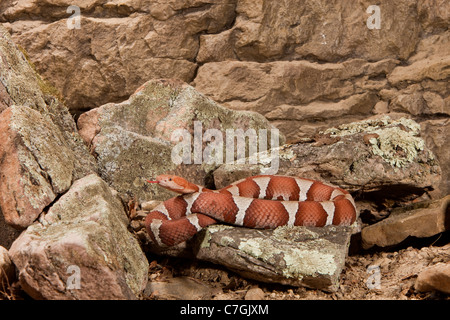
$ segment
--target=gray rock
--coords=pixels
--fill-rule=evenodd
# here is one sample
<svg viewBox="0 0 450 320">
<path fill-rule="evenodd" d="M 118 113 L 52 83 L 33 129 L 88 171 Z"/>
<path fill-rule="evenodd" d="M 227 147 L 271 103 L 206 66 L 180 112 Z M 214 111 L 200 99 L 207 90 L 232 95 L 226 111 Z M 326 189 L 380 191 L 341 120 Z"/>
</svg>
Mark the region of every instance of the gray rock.
<svg viewBox="0 0 450 320">
<path fill-rule="evenodd" d="M 215 225 L 206 229 L 205 234 L 199 247 L 194 250 L 197 258 L 223 265 L 245 277 L 268 283 L 278 283 L 295 286 L 302 286 L 329 291 L 336 291 L 339 285 L 339 277 L 343 269 L 348 249 L 352 228 L 348 227 L 327 226 L 322 228 L 308 227 L 280 227 L 273 230 L 261 230 Z"/>
<path fill-rule="evenodd" d="M 278 174 L 290 175 L 314 179 L 334 184 L 354 193 L 376 194 L 379 199 L 385 197 L 397 199 L 404 199 L 437 188 L 441 178 L 441 170 L 439 164 L 434 155 L 426 146 L 420 135 L 420 126 L 413 120 L 402 118 L 395 120 L 389 117 L 385 116 L 347 124 L 335 128 L 331 128 L 311 139 L 307 139 L 298 143 L 282 146 L 279 150 L 279 167 Z M 251 176 L 260 172 L 261 167 L 268 167 L 264 160 L 255 165 L 243 164 L 224 164 L 213 173 L 216 187 L 221 188 L 243 177 Z"/>
<path fill-rule="evenodd" d="M 252 229 L 218 224 L 209 226 L 203 230 L 190 241 L 174 247 L 160 248 L 150 247 L 150 250 L 159 254 L 189 257 L 207 261 L 222 265 L 244 277 L 268 283 L 278 283 L 295 286 L 302 286 L 329 291 L 336 291 L 339 285 L 339 278 L 345 263 L 353 227 L 328 226 L 323 228 L 315 227 L 289 227 L 285 226 L 270 230 Z"/>
<path fill-rule="evenodd" d="M 27 228 L 11 246 L 10 255 L 19 272 L 19 280 L 22 287 L 31 297 L 38 299 L 134 299 L 140 295 L 147 282 L 148 263 L 137 241 L 127 230 L 128 220 L 121 201 L 112 192 L 108 185 L 97 176 L 93 174 L 76 181 L 67 193 L 61 196 L 44 217 Z"/>
<path fill-rule="evenodd" d="M 174 80 L 151 80 L 144 84 L 127 100 L 121 103 L 110 103 L 91 110 L 81 115 L 78 121 L 79 131 L 85 142 L 96 156 L 101 176 L 124 197 L 134 196 L 141 202 L 149 200 L 164 200 L 174 194 L 157 186 L 145 183 L 145 179 L 152 179 L 157 175 L 169 172 L 191 178 L 194 183 L 205 184 L 210 172 L 226 161 L 226 129 L 241 129 L 246 132 L 250 127 L 258 134 L 260 129 L 274 129 L 264 117 L 258 113 L 245 111 L 235 111 L 224 108 L 183 82 Z M 204 135 L 207 129 L 214 129 L 222 135 L 223 156 L 222 161 L 207 163 L 203 153 L 208 144 Z M 188 144 L 190 161 L 175 161 L 172 156 L 178 147 L 179 140 L 172 140 L 172 135 L 177 128 L 183 130 L 191 139 Z M 197 127 L 200 139 L 201 150 L 194 152 L 194 133 Z M 285 141 L 282 135 L 277 143 L 281 144 Z M 249 149 L 247 143 L 245 149 Z M 181 142 L 185 139 L 180 137 Z"/>
<path fill-rule="evenodd" d="M 256 287 L 249 289 L 246 293 L 243 300 L 263 300 L 265 296 L 265 294 L 263 290 L 257 287 Z"/>
</svg>

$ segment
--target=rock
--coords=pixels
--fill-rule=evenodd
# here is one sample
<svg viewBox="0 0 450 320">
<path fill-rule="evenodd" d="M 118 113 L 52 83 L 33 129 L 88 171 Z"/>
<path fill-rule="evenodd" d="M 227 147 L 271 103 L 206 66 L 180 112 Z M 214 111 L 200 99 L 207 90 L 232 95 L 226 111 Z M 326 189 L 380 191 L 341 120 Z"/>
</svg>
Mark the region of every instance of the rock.
<svg viewBox="0 0 450 320">
<path fill-rule="evenodd" d="M 209 300 L 214 296 L 222 292 L 221 288 L 216 288 L 209 286 L 204 283 L 193 278 L 185 277 L 175 277 L 167 279 L 164 281 L 152 281 L 148 283 L 143 293 L 145 297 L 155 298 L 159 300 Z"/>
<path fill-rule="evenodd" d="M 400 243 L 408 237 L 429 237 L 450 229 L 450 195 L 438 200 L 421 202 L 416 203 L 408 207 L 394 209 L 389 217 L 375 224 L 363 228 L 361 232 L 363 247 L 367 249 L 373 246 L 384 247 L 395 245 Z"/>
<path fill-rule="evenodd" d="M 435 35 L 421 41 L 416 54 L 409 58 L 410 65 L 404 66 L 398 66 L 389 74 L 387 78 L 390 83 L 395 86 L 399 86 L 402 82 L 415 83 L 421 82 L 427 79 L 438 81 L 447 79 L 450 75 L 448 68 L 450 61 L 448 55 L 450 52 L 448 46 L 450 39 L 450 35 L 446 34 L 441 35 Z"/>
<path fill-rule="evenodd" d="M 403 118 L 395 120 L 389 117 L 376 117 L 363 121 L 351 123 L 328 129 L 311 139 L 294 144 L 283 146 L 278 150 L 279 164 L 278 174 L 298 176 L 328 182 L 339 186 L 351 192 L 365 192 L 365 199 L 396 199 L 396 201 L 407 200 L 439 186 L 441 170 L 433 154 L 426 146 L 420 135 L 420 126 L 412 120 Z M 225 164 L 213 172 L 216 187 L 221 188 L 241 178 L 253 175 L 269 164 L 262 160 L 255 165 L 247 164 Z M 368 142 L 364 138 L 368 135 L 372 135 Z"/>
<path fill-rule="evenodd" d="M 67 23 L 71 14 L 66 11 L 69 4 L 66 0 L 54 0 L 47 3 L 44 11 L 35 1 L 30 3 L 5 1 L 0 5 L 0 20 L 16 42 L 26 50 L 37 69 L 59 89 L 73 113 L 77 114 L 109 102 L 123 101 L 147 80 L 171 77 L 180 79 L 195 86 L 200 91 L 230 109 L 256 111 L 270 118 L 271 123 L 278 127 L 291 143 L 310 136 L 329 127 L 365 119 L 374 114 L 401 112 L 411 116 L 418 122 L 449 119 L 450 102 L 448 85 L 450 36 L 448 32 L 450 5 L 446 0 L 400 0 L 393 4 L 377 5 L 380 11 L 380 27 L 374 29 L 370 27 L 377 15 L 371 4 L 361 1 L 351 6 L 345 1 L 334 2 L 305 0 L 300 7 L 292 0 L 272 3 L 265 1 L 231 0 L 214 3 L 201 0 L 165 3 L 161 2 L 88 0 L 78 4 L 81 15 L 81 29 L 69 29 Z M 20 90 L 0 88 L 0 110 L 22 91 L 29 101 L 34 84 Z M 441 164 L 450 162 L 447 157 L 440 160 Z M 450 192 L 448 185 L 441 196 Z M 443 167 L 444 177 L 450 172 Z M 20 105 L 28 104 L 16 101 Z"/>
<path fill-rule="evenodd" d="M 6 222 L 18 228 L 23 228 L 30 224 L 41 212 L 48 205 L 60 194 L 67 190 L 73 179 L 77 179 L 96 171 L 95 160 L 90 156 L 77 131 L 74 120 L 66 108 L 54 95 L 55 91 L 33 70 L 26 57 L 13 42 L 4 27 L 0 25 L 0 76 L 1 80 L 0 91 L 0 120 L 1 124 L 0 135 L 3 142 L 0 148 L 0 153 L 3 160 L 0 166 L 0 207 L 5 217 Z M 3 234 L 8 234 L 14 237 L 14 232 L 6 228 Z M 1 243 L 9 247 L 11 238 Z"/>
<path fill-rule="evenodd" d="M 263 290 L 257 287 L 255 287 L 248 290 L 244 297 L 244 300 L 263 300 L 265 296 L 265 294 Z"/>
<path fill-rule="evenodd" d="M 9 253 L 18 270 L 20 284 L 27 294 L 36 299 L 134 299 L 140 295 L 147 282 L 148 263 L 137 241 L 127 230 L 128 220 L 121 201 L 114 195 L 106 183 L 93 173 L 74 182 L 70 189 L 55 202 L 44 217 L 27 228 L 11 246 Z"/>
<path fill-rule="evenodd" d="M 442 197 L 450 193 L 450 160 L 450 145 L 446 141 L 448 134 L 450 131 L 450 119 L 440 119 L 428 120 L 421 122 L 421 128 L 426 145 L 433 151 L 439 161 L 442 171 L 442 178 L 439 187 Z"/>
<path fill-rule="evenodd" d="M 194 182 L 204 184 L 206 176 L 215 168 L 226 160 L 226 129 L 254 129 L 257 135 L 260 129 L 274 129 L 267 120 L 258 113 L 243 111 L 231 111 L 217 104 L 199 93 L 192 87 L 180 81 L 170 80 L 152 80 L 143 85 L 128 100 L 118 104 L 110 103 L 82 114 L 77 122 L 80 134 L 96 156 L 101 176 L 113 187 L 123 195 L 134 196 L 141 202 L 153 199 L 165 200 L 174 194 L 157 186 L 148 184 L 145 180 L 167 172 L 174 172 L 180 175 L 193 178 Z M 206 132 L 210 129 L 223 136 L 216 139 L 222 143 L 223 152 L 222 161 L 209 163 L 203 154 L 208 146 Z M 182 158 L 176 161 L 173 156 L 174 148 L 180 146 L 184 141 L 188 147 L 187 155 L 190 159 Z M 173 139 L 172 135 L 176 129 L 183 130 L 190 140 Z M 199 137 L 203 149 L 198 152 L 192 145 L 197 143 Z M 284 143 L 282 135 L 278 143 Z M 196 159 L 200 155 L 200 162 Z"/>
<path fill-rule="evenodd" d="M 427 268 L 418 274 L 415 284 L 415 289 L 422 292 L 429 291 L 440 291 L 447 294 L 450 294 L 450 263 L 448 262 L 446 263 L 437 263 L 437 264 Z"/>
<path fill-rule="evenodd" d="M 199 68 L 194 84 L 197 89 L 219 102 L 232 109 L 257 111 L 265 116 L 283 132 L 289 141 L 295 141 L 300 138 L 314 134 L 316 130 L 321 130 L 344 123 L 364 119 L 376 112 L 375 105 L 380 101 L 376 92 L 386 87 L 387 81 L 383 75 L 391 71 L 399 63 L 395 59 L 386 59 L 378 62 L 370 63 L 361 59 L 355 59 L 339 63 L 318 63 L 306 61 L 281 61 L 261 63 L 237 61 L 228 61 L 207 63 Z M 242 83 L 243 74 L 248 81 Z"/>
<path fill-rule="evenodd" d="M 389 74 L 387 78 L 390 84 L 397 89 L 394 93 L 389 106 L 389 111 L 400 112 L 405 112 L 417 116 L 435 115 L 436 116 L 446 116 L 450 115 L 450 106 L 448 97 L 449 93 L 448 87 L 446 84 L 450 75 L 449 69 L 450 63 L 449 55 L 450 35 L 447 34 L 443 35 L 433 35 L 421 41 L 418 46 L 417 53 L 410 58 L 406 66 L 398 66 Z"/>
<path fill-rule="evenodd" d="M 418 42 L 419 30 L 419 23 L 411 14 L 417 9 L 411 3 L 403 1 L 394 6 L 390 4 L 384 4 L 382 11 L 382 25 L 396 29 L 396 31 L 385 29 L 381 26 L 380 30 L 370 30 L 365 23 L 371 14 L 365 12 L 369 5 L 359 2 L 357 10 L 345 2 L 336 3 L 307 1 L 300 7 L 294 2 L 273 3 L 245 1 L 239 1 L 237 7 L 238 16 L 234 28 L 234 36 L 232 44 L 237 55 L 240 60 L 266 60 L 289 56 L 293 59 L 304 59 L 310 56 L 323 61 L 335 61 L 349 56 L 373 60 L 378 60 L 395 56 L 405 58 L 414 50 L 414 43 Z M 409 30 L 404 34 L 392 34 L 402 30 Z M 383 41 L 389 41 L 394 46 L 387 46 Z"/>
<path fill-rule="evenodd" d="M 195 57 L 199 48 L 198 35 L 204 33 L 217 33 L 231 23 L 235 15 L 234 11 L 235 1 L 227 1 L 216 4 L 202 1 L 169 3 L 125 1 L 120 2 L 89 0 L 78 4 L 81 13 L 80 30 L 67 28 L 67 23 L 72 14 L 65 11 L 72 4 L 64 0 L 59 0 L 48 3 L 45 10 L 35 3 L 0 4 L 0 22 L 7 22 L 15 41 L 24 47 L 29 53 L 39 72 L 52 81 L 65 97 L 71 109 L 78 112 L 96 107 L 112 101 L 122 101 L 148 79 L 174 77 L 189 82 L 193 79 L 196 69 Z M 41 17 L 36 19 L 28 19 L 23 17 Z"/>
<path fill-rule="evenodd" d="M 431 2 L 430 0 L 424 0 L 422 1 L 418 1 L 418 11 L 423 29 L 429 32 L 436 29 L 445 28 L 449 23 L 450 14 L 447 9 L 449 4 L 444 0 L 439 0 L 435 2 Z M 437 5 L 431 5 L 432 3 Z"/>
<path fill-rule="evenodd" d="M 146 246 L 147 250 L 162 255 L 193 258 L 207 261 L 224 266 L 228 269 L 244 277 L 267 283 L 279 283 L 292 286 L 301 286 L 333 292 L 339 287 L 339 278 L 345 263 L 353 227 L 332 226 L 322 227 L 290 227 L 284 226 L 273 229 L 256 229 L 217 224 L 208 226 L 195 236 L 192 240 L 173 247 L 156 247 L 151 244 Z"/>
<path fill-rule="evenodd" d="M 11 106 L 0 114 L 0 138 L 3 142 L 0 147 L 0 156 L 3 160 L 0 164 L 0 204 L 7 223 L 18 228 L 24 228 L 31 224 L 43 210 L 47 206 L 60 194 L 66 191 L 71 186 L 73 175 L 75 154 L 66 145 L 63 137 L 57 128 L 49 119 L 42 116 L 39 112 L 25 106 Z"/>
<path fill-rule="evenodd" d="M 0 24 L 0 59 L 2 62 L 0 65 L 0 72 L 2 79 L 0 87 L 1 97 L 3 107 L 0 110 L 8 107 L 14 104 L 20 105 L 24 105 L 39 111 L 45 111 L 47 108 L 44 95 L 42 91 L 36 74 L 31 67 L 23 53 L 19 51 L 6 29 Z"/>
<path fill-rule="evenodd" d="M 279 227 L 273 230 L 261 230 L 218 225 L 212 225 L 205 229 L 202 236 L 197 238 L 200 243 L 194 250 L 196 258 L 223 265 L 229 269 L 247 278 L 269 283 L 279 283 L 294 286 L 302 286 L 329 291 L 336 291 L 339 285 L 339 277 L 343 269 L 352 231 L 352 227 L 343 227 L 329 226 L 321 228 L 311 227 Z"/>
<path fill-rule="evenodd" d="M 15 268 L 9 256 L 8 251 L 7 249 L 1 246 L 0 247 L 0 288 L 4 288 L 4 287 L 9 285 L 13 282 L 15 275 Z"/>
<path fill-rule="evenodd" d="M 141 204 L 142 209 L 147 211 L 149 212 L 153 210 L 157 206 L 161 203 L 161 201 L 155 200 L 149 200 L 151 201 L 147 201 Z"/>
<path fill-rule="evenodd" d="M 51 120 L 59 130 L 64 139 L 65 144 L 77 154 L 75 169 L 76 178 L 80 178 L 95 171 L 95 160 L 90 156 L 79 135 L 73 118 L 66 107 L 60 100 L 58 91 L 53 87 L 37 73 L 33 69 L 29 62 L 28 57 L 15 45 L 10 36 L 3 26 L 4 25 L 0 25 L 0 58 L 1 62 L 0 67 L 1 82 L 0 87 L 0 112 L 13 105 L 25 106 L 37 111 L 43 116 Z"/>
</svg>

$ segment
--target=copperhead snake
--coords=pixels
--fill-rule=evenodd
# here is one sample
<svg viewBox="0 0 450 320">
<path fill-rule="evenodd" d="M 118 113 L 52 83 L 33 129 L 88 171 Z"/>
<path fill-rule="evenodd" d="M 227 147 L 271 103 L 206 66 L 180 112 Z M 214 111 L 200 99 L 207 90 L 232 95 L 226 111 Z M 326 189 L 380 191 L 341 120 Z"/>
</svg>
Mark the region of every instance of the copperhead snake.
<svg viewBox="0 0 450 320">
<path fill-rule="evenodd" d="M 182 194 L 163 202 L 147 215 L 144 223 L 152 241 L 159 246 L 173 246 L 188 240 L 206 226 L 220 222 L 241 226 L 255 228 L 274 228 L 285 225 L 292 226 L 302 226 L 351 225 L 357 218 L 355 203 L 351 195 L 343 189 L 313 180 L 287 176 L 273 175 L 264 175 L 249 177 L 235 182 L 219 190 L 211 190 L 189 182 L 183 178 L 172 175 L 160 175 L 153 181 L 146 180 L 152 183 L 156 183 L 165 188 Z"/>
</svg>

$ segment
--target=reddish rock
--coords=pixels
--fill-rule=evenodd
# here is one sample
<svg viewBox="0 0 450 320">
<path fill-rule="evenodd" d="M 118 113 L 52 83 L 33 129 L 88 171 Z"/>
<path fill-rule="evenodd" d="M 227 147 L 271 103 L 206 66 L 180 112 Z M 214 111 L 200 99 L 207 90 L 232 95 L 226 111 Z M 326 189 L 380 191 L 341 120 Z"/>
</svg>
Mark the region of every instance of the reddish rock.
<svg viewBox="0 0 450 320">
<path fill-rule="evenodd" d="M 127 229 L 128 220 L 121 202 L 103 180 L 93 173 L 74 182 L 71 188 L 52 205 L 47 214 L 40 219 L 40 223 L 35 223 L 28 227 L 11 246 L 9 254 L 18 271 L 20 285 L 33 299 L 135 299 L 145 287 L 147 282 L 148 262 L 137 241 Z"/>
<path fill-rule="evenodd" d="M 56 198 L 57 194 L 62 193 L 70 187 L 74 165 L 74 154 L 65 144 L 63 138 L 57 128 L 50 120 L 43 116 L 39 112 L 27 107 L 19 106 L 13 106 L 0 113 L 0 160 L 0 206 L 7 223 L 17 228 L 24 228 L 31 224 L 48 205 Z"/>
</svg>

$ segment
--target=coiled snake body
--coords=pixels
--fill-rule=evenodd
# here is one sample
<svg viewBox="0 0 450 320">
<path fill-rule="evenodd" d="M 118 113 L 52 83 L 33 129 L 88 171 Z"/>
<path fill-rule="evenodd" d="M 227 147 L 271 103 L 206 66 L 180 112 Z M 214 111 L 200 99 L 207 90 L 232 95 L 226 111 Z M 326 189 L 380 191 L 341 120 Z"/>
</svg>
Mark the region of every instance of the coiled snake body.
<svg viewBox="0 0 450 320">
<path fill-rule="evenodd" d="M 153 182 L 182 195 L 170 199 L 163 202 L 147 215 L 145 222 L 146 229 L 154 243 L 160 246 L 172 246 L 190 239 L 204 227 L 221 221 L 230 224 L 253 228 L 274 228 L 285 225 L 300 226 L 351 225 L 356 219 L 356 209 L 354 201 L 351 195 L 343 189 L 313 180 L 287 176 L 271 175 L 264 175 L 249 177 L 235 182 L 230 185 L 219 190 L 211 190 L 189 182 L 183 178 L 171 175 L 159 175 Z"/>
</svg>

